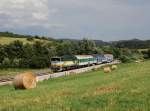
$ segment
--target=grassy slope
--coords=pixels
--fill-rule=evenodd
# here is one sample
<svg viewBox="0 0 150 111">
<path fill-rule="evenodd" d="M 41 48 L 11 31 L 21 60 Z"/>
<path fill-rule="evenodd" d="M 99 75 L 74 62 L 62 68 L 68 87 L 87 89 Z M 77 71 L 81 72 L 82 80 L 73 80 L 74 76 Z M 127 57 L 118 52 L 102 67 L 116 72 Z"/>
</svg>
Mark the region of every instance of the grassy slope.
<svg viewBox="0 0 150 111">
<path fill-rule="evenodd" d="M 90 111 L 146 111 L 150 111 L 150 70 L 149 65 L 150 67 L 150 61 L 138 64 L 134 63 L 128 64 L 123 64 L 119 66 L 119 69 L 109 74 L 105 74 L 101 71 L 93 72 L 88 73 L 84 75 L 78 75 L 67 77 L 49 80 L 38 84 L 37 89 L 27 90 L 16 90 L 11 86 L 4 86 L 0 87 L 0 110 L 15 111 L 54 111 L 64 110 L 67 111 L 87 111 L 87 109 Z"/>
<path fill-rule="evenodd" d="M 29 41 L 25 38 L 19 38 L 5 37 L 0 37 L 0 44 L 3 45 L 8 44 L 12 42 L 17 40 L 21 41 L 25 44 L 28 43 L 32 43 L 36 41 L 46 42 L 50 42 L 51 41 L 44 40 L 34 39 L 33 41 Z"/>
</svg>

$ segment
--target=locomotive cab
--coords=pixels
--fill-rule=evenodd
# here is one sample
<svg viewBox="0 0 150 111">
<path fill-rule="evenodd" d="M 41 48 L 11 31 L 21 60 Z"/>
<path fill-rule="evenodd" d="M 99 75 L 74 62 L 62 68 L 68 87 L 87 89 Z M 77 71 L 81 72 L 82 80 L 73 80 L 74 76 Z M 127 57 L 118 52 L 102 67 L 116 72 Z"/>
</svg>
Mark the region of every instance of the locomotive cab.
<svg viewBox="0 0 150 111">
<path fill-rule="evenodd" d="M 52 58 L 51 59 L 51 63 L 56 63 L 61 61 L 61 58 L 59 57 L 54 57 Z"/>
<path fill-rule="evenodd" d="M 52 58 L 51 59 L 51 69 L 54 71 L 61 71 L 62 69 L 63 62 L 61 61 L 61 57 L 54 57 Z"/>
<path fill-rule="evenodd" d="M 71 69 L 75 67 L 76 67 L 76 61 L 73 56 L 71 56 L 65 55 L 67 56 L 55 57 L 51 58 L 51 69 L 56 72 L 58 71 L 62 71 Z"/>
</svg>

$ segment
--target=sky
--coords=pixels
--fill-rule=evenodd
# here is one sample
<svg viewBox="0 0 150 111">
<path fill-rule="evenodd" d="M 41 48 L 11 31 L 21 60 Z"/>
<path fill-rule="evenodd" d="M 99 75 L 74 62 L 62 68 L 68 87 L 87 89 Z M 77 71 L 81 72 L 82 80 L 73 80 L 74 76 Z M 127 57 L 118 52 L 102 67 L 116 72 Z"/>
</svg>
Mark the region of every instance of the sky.
<svg viewBox="0 0 150 111">
<path fill-rule="evenodd" d="M 85 38 L 101 40 L 108 41 L 123 40 L 136 38 L 145 40 L 146 39 L 150 39 L 150 0 L 0 0 L 0 31 L 8 31 L 20 34 L 35 35 L 42 35 L 55 38 L 61 38 L 80 39 Z"/>
</svg>

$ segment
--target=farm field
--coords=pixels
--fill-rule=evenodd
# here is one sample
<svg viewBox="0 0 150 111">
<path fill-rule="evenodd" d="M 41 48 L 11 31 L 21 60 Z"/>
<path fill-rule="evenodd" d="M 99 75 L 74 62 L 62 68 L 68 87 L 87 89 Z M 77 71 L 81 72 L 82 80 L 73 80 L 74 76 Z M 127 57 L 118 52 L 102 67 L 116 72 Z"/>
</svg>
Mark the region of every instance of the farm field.
<svg viewBox="0 0 150 111">
<path fill-rule="evenodd" d="M 43 40 L 35 39 L 32 41 L 28 41 L 27 38 L 19 38 L 5 37 L 0 37 L 0 44 L 3 45 L 8 44 L 14 41 L 18 40 L 24 43 L 24 44 L 28 43 L 31 44 L 35 42 L 36 41 L 47 42 L 45 43 L 50 42 L 52 41 Z"/>
<path fill-rule="evenodd" d="M 149 111 L 150 109 L 150 60 L 142 63 L 135 63 L 121 64 L 118 69 L 108 74 L 104 74 L 102 70 L 87 73 L 80 75 L 74 75 L 66 77 L 48 80 L 37 84 L 37 88 L 30 90 L 16 90 L 11 86 L 0 86 L 0 111 Z"/>
</svg>

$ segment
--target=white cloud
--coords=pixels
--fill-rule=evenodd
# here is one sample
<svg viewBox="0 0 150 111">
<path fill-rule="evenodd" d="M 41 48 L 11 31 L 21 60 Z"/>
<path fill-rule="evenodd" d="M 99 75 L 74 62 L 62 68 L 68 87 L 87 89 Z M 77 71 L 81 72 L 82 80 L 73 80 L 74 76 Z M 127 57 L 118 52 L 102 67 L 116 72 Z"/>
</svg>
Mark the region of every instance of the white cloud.
<svg viewBox="0 0 150 111">
<path fill-rule="evenodd" d="M 34 12 L 36 13 L 32 13 L 33 18 L 37 20 L 47 20 L 48 17 L 49 16 L 40 12 Z"/>
<path fill-rule="evenodd" d="M 50 16 L 51 16 L 59 11 L 57 10 L 59 9 L 51 8 L 48 6 L 48 0 L 1 0 L 0 3 L 0 25 L 4 27 L 15 28 L 17 24 L 18 27 L 26 27 L 35 26 L 48 27 L 47 23 L 48 24 L 52 24 L 50 22 Z M 2 19 L 3 14 L 4 15 L 7 16 L 7 19 Z"/>
<path fill-rule="evenodd" d="M 100 36 L 102 36 L 102 39 L 110 40 L 119 39 L 119 37 L 127 37 L 129 38 L 135 36 L 150 37 L 150 21 L 149 23 L 150 15 L 149 11 L 150 9 L 150 0 L 0 0 L 0 31 L 4 29 L 5 30 L 13 31 L 30 34 L 31 33 L 37 34 L 44 33 L 50 36 L 61 37 L 65 37 L 63 38 L 70 37 L 78 37 L 78 38 L 86 36 L 93 36 L 98 39 L 101 39 Z"/>
</svg>

